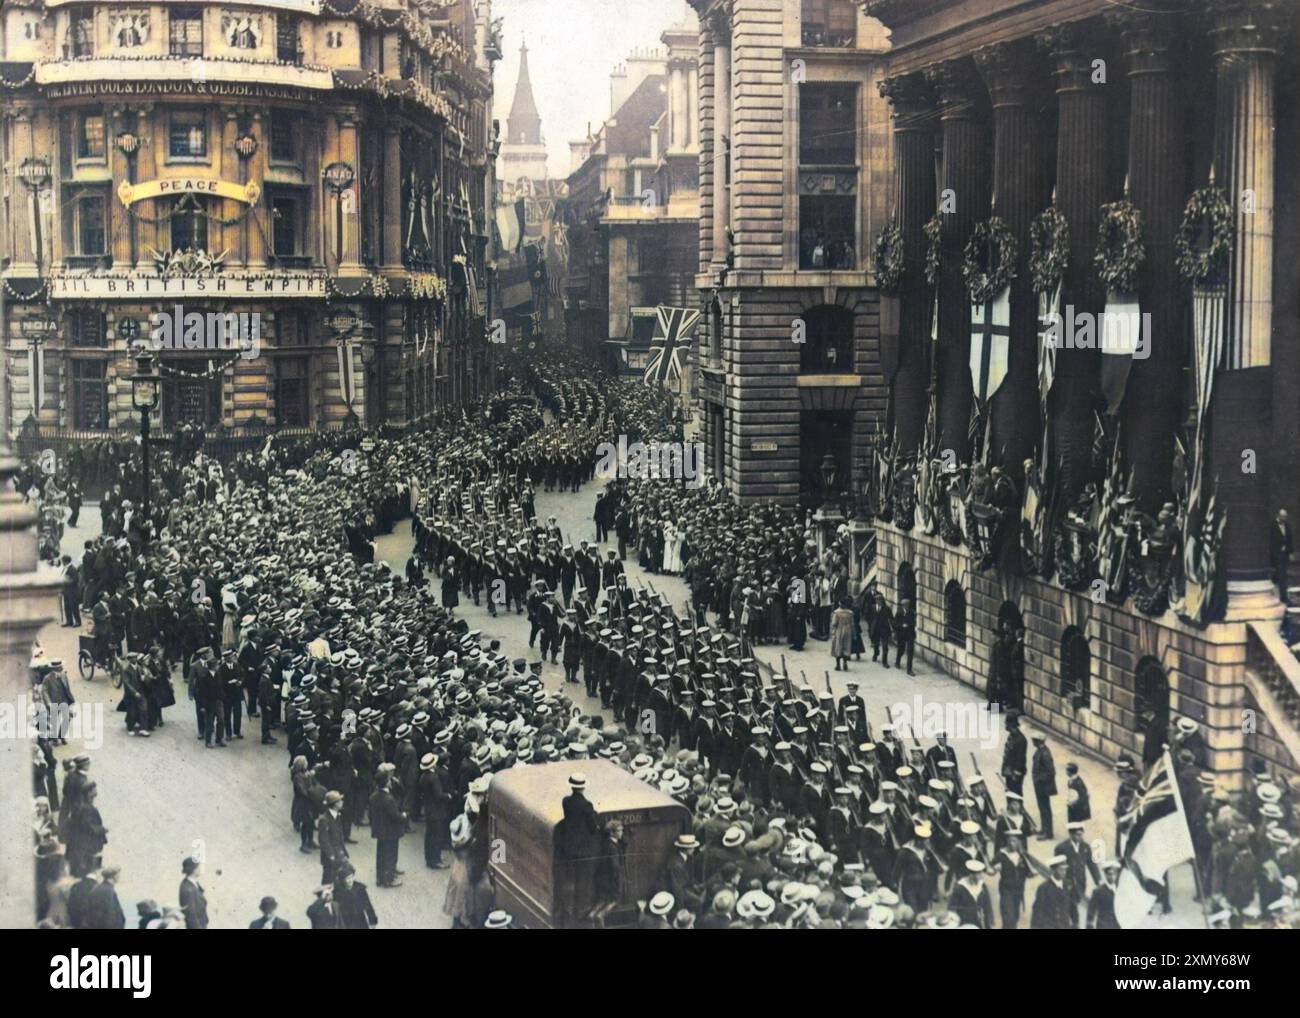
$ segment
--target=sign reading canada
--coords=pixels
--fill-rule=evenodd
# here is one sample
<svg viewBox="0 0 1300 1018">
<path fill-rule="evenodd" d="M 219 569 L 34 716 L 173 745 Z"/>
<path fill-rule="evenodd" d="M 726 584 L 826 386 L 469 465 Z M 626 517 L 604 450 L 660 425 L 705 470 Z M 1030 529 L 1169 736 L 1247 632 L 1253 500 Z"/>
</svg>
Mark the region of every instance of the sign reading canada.
<svg viewBox="0 0 1300 1018">
<path fill-rule="evenodd" d="M 128 206 L 140 201 L 188 194 L 226 198 L 252 205 L 256 205 L 261 193 L 260 185 L 255 182 L 244 184 L 216 179 L 196 178 L 158 179 L 136 184 L 124 182 L 119 186 L 117 193 L 123 205 Z"/>
<path fill-rule="evenodd" d="M 50 277 L 50 296 L 54 299 L 125 299 L 167 297 L 206 297 L 236 299 L 245 298 L 323 298 L 327 294 L 325 274 L 272 272 L 246 273 L 224 271 L 218 274 L 190 276 L 162 276 L 139 273 L 57 275 Z"/>
</svg>

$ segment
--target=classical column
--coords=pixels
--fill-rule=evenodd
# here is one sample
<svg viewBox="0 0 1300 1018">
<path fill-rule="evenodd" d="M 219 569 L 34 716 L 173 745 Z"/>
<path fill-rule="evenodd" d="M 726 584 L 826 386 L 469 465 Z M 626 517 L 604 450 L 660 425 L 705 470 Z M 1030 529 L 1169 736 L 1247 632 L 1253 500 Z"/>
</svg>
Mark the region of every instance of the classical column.
<svg viewBox="0 0 1300 1018">
<path fill-rule="evenodd" d="M 1231 615 L 1251 614 L 1254 608 L 1273 605 L 1277 594 L 1268 583 L 1269 465 L 1275 440 L 1271 434 L 1271 375 L 1274 183 L 1275 179 L 1275 73 L 1277 58 L 1295 5 L 1281 0 L 1217 0 L 1212 6 L 1216 74 L 1215 171 L 1236 214 L 1235 244 L 1230 263 L 1224 355 L 1212 402 L 1212 460 L 1227 518 L 1224 546 Z M 1254 450 L 1254 471 L 1247 468 L 1247 450 Z"/>
<path fill-rule="evenodd" d="M 894 427 L 903 457 L 916 453 L 923 434 L 928 407 L 928 348 L 932 323 L 929 293 L 923 274 L 925 244 L 924 227 L 935 210 L 935 189 L 933 95 L 921 73 L 884 79 L 878 84 L 881 95 L 891 103 L 895 159 L 893 216 L 903 238 L 904 268 L 901 286 L 898 367 L 891 386 Z"/>
<path fill-rule="evenodd" d="M 970 304 L 960 267 L 961 255 L 975 224 L 989 216 L 990 182 L 989 128 L 986 91 L 969 59 L 960 59 L 927 68 L 926 75 L 938 96 L 943 154 L 939 204 L 941 261 L 938 280 L 939 326 L 937 350 L 938 424 L 940 450 L 953 450 L 961 463 L 970 461 L 969 427 L 973 384 L 969 369 L 970 327 Z"/>
<path fill-rule="evenodd" d="M 31 686 L 28 669 L 32 645 L 43 624 L 57 617 L 56 597 L 63 584 L 60 573 L 37 560 L 36 508 L 11 489 L 20 467 L 0 429 L 0 602 L 5 606 L 0 614 L 0 678 L 5 704 L 13 708 L 16 729 L 0 739 L 0 928 L 31 928 L 35 922 L 36 899 L 32 831 L 32 749 L 26 722 Z"/>
<path fill-rule="evenodd" d="M 159 159 L 165 155 L 165 149 L 160 153 L 159 146 L 165 146 L 165 134 L 156 129 L 156 123 L 159 119 L 156 114 L 157 107 L 150 102 L 137 107 L 136 129 L 141 141 L 136 157 L 137 180 L 143 181 L 156 179 L 158 175 L 157 166 Z M 135 224 L 137 241 L 136 254 L 137 264 L 133 267 L 140 268 L 152 261 L 147 251 L 151 248 L 161 250 L 163 243 L 159 237 L 163 227 L 135 217 L 131 220 Z M 150 215 L 157 215 L 156 209 Z"/>
<path fill-rule="evenodd" d="M 1050 199 L 1044 169 L 1043 133 L 1036 114 L 1035 50 L 1027 39 L 980 48 L 974 55 L 991 97 L 994 123 L 992 213 L 1003 220 L 1018 243 L 1018 261 L 1010 292 L 1010 337 L 1007 375 L 991 402 L 990 463 L 1002 466 L 1019 478 L 1025 459 L 1030 458 L 1041 435 L 1037 375 L 1037 307 L 1027 269 L 1030 223 Z"/>
<path fill-rule="evenodd" d="M 713 252 L 713 227 L 717 185 L 713 172 L 714 160 L 714 138 L 713 113 L 715 102 L 714 78 L 714 42 L 709 20 L 701 18 L 700 27 L 697 92 L 695 108 L 698 116 L 699 160 L 699 190 L 700 202 L 698 271 L 702 274 L 710 270 Z"/>
<path fill-rule="evenodd" d="M 402 187 L 401 130 L 396 124 L 385 126 L 383 137 L 383 200 L 382 257 L 384 272 L 399 272 L 403 269 L 402 248 Z M 440 222 L 441 196 L 437 197 L 432 219 Z M 436 238 L 430 238 L 431 245 L 437 253 Z"/>
<path fill-rule="evenodd" d="M 340 268 L 341 274 L 364 274 L 360 259 L 360 234 L 361 178 L 358 113 L 354 110 L 344 110 L 339 113 L 338 146 L 338 158 L 352 167 L 355 177 L 351 189 L 353 194 L 350 200 L 344 198 L 342 258 Z"/>
<path fill-rule="evenodd" d="M 1110 172 L 1110 127 L 1107 108 L 1110 71 L 1099 81 L 1094 64 L 1100 49 L 1094 23 L 1075 22 L 1053 27 L 1037 37 L 1052 63 L 1057 99 L 1056 206 L 1067 222 L 1069 235 L 1068 261 L 1062 285 L 1061 308 L 1072 305 L 1076 313 L 1096 314 L 1103 311 L 1106 297 L 1093 263 L 1100 218 L 1099 207 L 1108 200 Z M 1048 405 L 1052 421 L 1052 456 L 1064 496 L 1071 500 L 1089 479 L 1095 427 L 1092 400 L 1098 377 L 1100 354 L 1096 348 L 1074 348 L 1071 344 L 1056 351 L 1055 381 Z"/>
<path fill-rule="evenodd" d="M 1146 10 L 1115 13 L 1114 21 L 1122 31 L 1130 82 L 1128 161 L 1129 199 L 1142 213 L 1146 258 L 1139 284 L 1139 305 L 1150 328 L 1145 340 L 1148 356 L 1134 359 L 1122 407 L 1122 432 L 1125 468 L 1131 475 L 1139 507 L 1153 515 L 1169 497 L 1175 443 L 1173 438 L 1180 423 L 1185 358 L 1183 289 L 1174 262 L 1173 242 L 1187 196 L 1184 147 L 1185 93 L 1177 74 L 1187 22 L 1178 15 L 1178 3 L 1146 4 Z"/>
<path fill-rule="evenodd" d="M 259 201 L 259 205 L 245 218 L 246 265 L 254 269 L 264 269 L 267 265 L 268 239 L 272 229 L 272 218 L 264 194 Z M 262 113 L 256 112 L 250 116 L 250 131 L 256 144 L 254 154 L 246 161 L 250 180 L 261 182 L 266 179 L 269 160 L 269 123 Z"/>
<path fill-rule="evenodd" d="M 10 221 L 13 245 L 10 273 L 15 276 L 33 276 L 37 275 L 35 239 L 39 232 L 39 196 L 33 193 L 29 187 L 15 178 L 26 159 L 35 158 L 35 113 L 31 107 L 15 105 L 4 112 L 11 148 L 11 204 Z M 48 267 L 49 249 L 48 238 L 45 238 L 45 257 Z M 43 153 L 48 157 L 52 158 L 52 153 Z"/>
<path fill-rule="evenodd" d="M 711 271 L 718 272 L 726 268 L 731 248 L 728 236 L 731 220 L 731 195 L 728 170 L 732 129 L 731 122 L 732 89 L 731 84 L 731 51 L 730 24 L 719 14 L 712 21 L 714 41 L 713 164 L 713 256 Z"/>
</svg>

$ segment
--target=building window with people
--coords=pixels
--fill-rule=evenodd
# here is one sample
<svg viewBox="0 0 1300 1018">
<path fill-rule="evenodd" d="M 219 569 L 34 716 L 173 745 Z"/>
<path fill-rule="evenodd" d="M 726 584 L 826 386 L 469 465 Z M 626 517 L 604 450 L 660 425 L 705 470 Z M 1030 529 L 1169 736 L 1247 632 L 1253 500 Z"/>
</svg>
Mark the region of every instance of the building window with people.
<svg viewBox="0 0 1300 1018">
<path fill-rule="evenodd" d="M 178 111 L 171 114 L 169 133 L 169 155 L 172 160 L 180 161 L 205 159 L 207 155 L 207 135 L 205 114 L 201 111 Z"/>
<path fill-rule="evenodd" d="M 856 42 L 857 4 L 852 0 L 802 0 L 801 17 L 801 44 L 806 47 L 826 47 L 853 48 Z"/>
<path fill-rule="evenodd" d="M 798 191 L 799 211 L 799 268 L 805 270 L 850 270 L 857 266 L 857 84 L 823 83 L 804 83 L 799 89 Z"/>
<path fill-rule="evenodd" d="M 78 118 L 77 145 L 77 159 L 103 161 L 106 153 L 105 120 L 100 112 L 82 114 Z"/>
<path fill-rule="evenodd" d="M 196 57 L 203 55 L 203 16 L 200 10 L 189 8 L 180 8 L 171 11 L 169 21 L 169 55 L 181 57 Z"/>
<path fill-rule="evenodd" d="M 108 427 L 107 364 L 106 360 L 74 358 L 70 362 L 72 409 L 72 424 L 80 429 L 104 429 Z"/>
<path fill-rule="evenodd" d="M 91 58 L 95 53 L 94 26 L 94 13 L 89 10 L 73 10 L 69 16 L 69 25 L 67 37 L 67 56 L 73 59 Z"/>
<path fill-rule="evenodd" d="M 854 315 L 850 310 L 836 305 L 823 305 L 809 309 L 800 316 L 804 327 L 803 341 L 800 345 L 800 371 L 804 374 L 844 374 L 853 372 L 854 334 Z"/>
<path fill-rule="evenodd" d="M 277 357 L 275 361 L 275 404 L 278 423 L 283 426 L 304 427 L 310 425 L 309 406 L 309 370 L 307 357 Z"/>
</svg>

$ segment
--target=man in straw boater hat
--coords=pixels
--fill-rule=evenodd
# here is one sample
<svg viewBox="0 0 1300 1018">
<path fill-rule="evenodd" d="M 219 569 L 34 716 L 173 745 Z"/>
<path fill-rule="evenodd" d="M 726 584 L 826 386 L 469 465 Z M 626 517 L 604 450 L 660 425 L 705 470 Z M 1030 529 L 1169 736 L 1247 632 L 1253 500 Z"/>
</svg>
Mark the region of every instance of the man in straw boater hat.
<svg viewBox="0 0 1300 1018">
<path fill-rule="evenodd" d="M 561 925 L 574 925 L 578 918 L 576 910 L 580 902 L 589 901 L 591 896 L 593 863 L 597 853 L 598 840 L 601 834 L 594 805 L 585 796 L 587 781 L 585 774 L 577 771 L 569 776 L 570 793 L 562 800 L 563 818 L 557 831 L 556 846 L 558 852 L 561 872 L 559 893 L 557 897 L 555 913 Z"/>
</svg>

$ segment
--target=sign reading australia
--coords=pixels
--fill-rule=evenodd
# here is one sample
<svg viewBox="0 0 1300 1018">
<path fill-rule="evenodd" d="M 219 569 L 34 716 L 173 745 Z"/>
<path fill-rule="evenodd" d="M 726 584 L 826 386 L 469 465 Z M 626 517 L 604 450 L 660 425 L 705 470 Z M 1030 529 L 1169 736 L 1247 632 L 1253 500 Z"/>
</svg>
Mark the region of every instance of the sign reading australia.
<svg viewBox="0 0 1300 1018">
<path fill-rule="evenodd" d="M 196 276 L 161 276 L 144 273 L 79 274 L 53 275 L 50 279 L 50 296 L 55 299 L 84 299 L 212 296 L 241 297 L 321 298 L 326 296 L 326 275 L 317 273 L 251 272 L 224 271 L 219 274 Z"/>
</svg>

